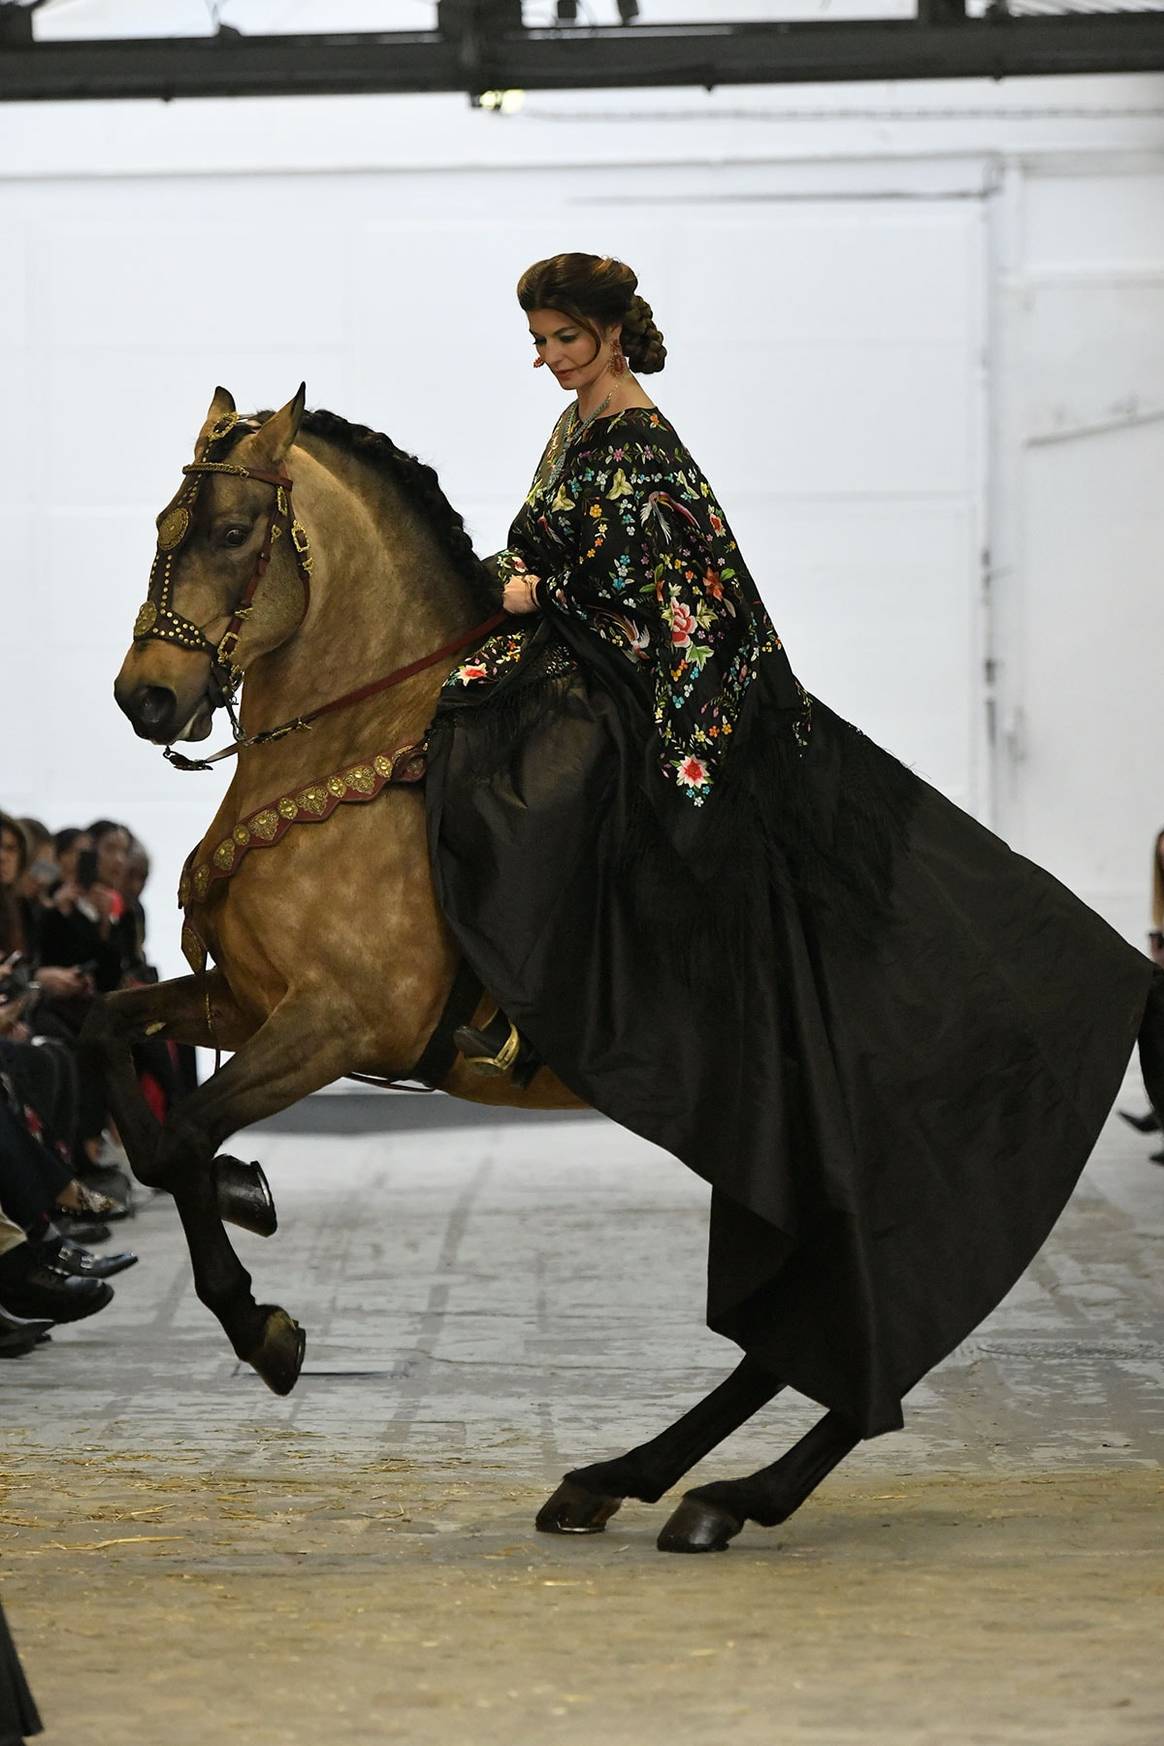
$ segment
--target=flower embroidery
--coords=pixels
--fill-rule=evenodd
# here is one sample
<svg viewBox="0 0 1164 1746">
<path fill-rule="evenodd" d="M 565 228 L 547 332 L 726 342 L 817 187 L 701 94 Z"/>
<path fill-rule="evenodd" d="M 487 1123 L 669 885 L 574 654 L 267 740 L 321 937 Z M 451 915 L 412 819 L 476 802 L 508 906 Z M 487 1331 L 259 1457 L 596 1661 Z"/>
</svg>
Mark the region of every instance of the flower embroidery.
<svg viewBox="0 0 1164 1746">
<path fill-rule="evenodd" d="M 669 612 L 672 644 L 679 647 L 685 647 L 690 644 L 692 634 L 697 628 L 696 616 L 684 602 L 673 599 Z"/>
<path fill-rule="evenodd" d="M 511 551 L 497 560 L 498 575 L 527 569 L 548 579 L 542 593 L 549 618 L 562 614 L 631 658 L 627 683 L 641 685 L 657 727 L 661 776 L 685 805 L 702 806 L 712 791 L 759 662 L 780 655 L 780 644 L 709 484 L 668 423 L 656 410 L 635 408 L 582 428 L 566 414 L 558 421 L 525 503 L 510 531 Z M 526 633 L 545 621 L 537 614 L 521 633 L 498 632 L 449 676 L 446 688 L 487 685 L 498 678 L 526 647 Z M 809 744 L 812 709 L 804 693 L 804 710 L 790 730 L 800 750 Z"/>
<path fill-rule="evenodd" d="M 709 770 L 703 761 L 691 753 L 690 755 L 673 761 L 679 783 L 683 786 L 692 789 L 709 787 Z"/>
</svg>

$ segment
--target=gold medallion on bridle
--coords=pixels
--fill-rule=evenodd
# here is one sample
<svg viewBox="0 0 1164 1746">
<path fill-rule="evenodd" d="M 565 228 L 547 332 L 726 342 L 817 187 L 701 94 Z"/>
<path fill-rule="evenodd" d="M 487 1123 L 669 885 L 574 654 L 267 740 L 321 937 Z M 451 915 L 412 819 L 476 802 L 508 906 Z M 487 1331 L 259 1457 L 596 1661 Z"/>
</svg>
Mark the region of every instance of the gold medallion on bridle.
<svg viewBox="0 0 1164 1746">
<path fill-rule="evenodd" d="M 207 443 L 213 443 L 219 441 L 230 432 L 238 421 L 238 415 L 236 411 L 227 411 L 218 418 L 207 434 Z"/>
<path fill-rule="evenodd" d="M 139 609 L 134 624 L 133 635 L 134 639 L 139 639 L 144 637 L 152 630 L 158 619 L 158 609 L 155 603 L 147 600 Z"/>
<path fill-rule="evenodd" d="M 179 505 L 164 513 L 158 524 L 158 546 L 161 551 L 167 552 L 175 550 L 185 538 L 190 524 L 190 517 L 187 509 Z"/>
</svg>

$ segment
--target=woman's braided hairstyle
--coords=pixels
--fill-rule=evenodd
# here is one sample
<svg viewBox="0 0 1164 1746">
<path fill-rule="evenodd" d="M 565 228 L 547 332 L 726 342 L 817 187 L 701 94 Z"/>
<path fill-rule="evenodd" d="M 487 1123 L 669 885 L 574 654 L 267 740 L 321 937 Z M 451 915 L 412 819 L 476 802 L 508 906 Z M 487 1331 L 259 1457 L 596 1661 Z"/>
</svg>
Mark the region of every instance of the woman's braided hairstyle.
<svg viewBox="0 0 1164 1746">
<path fill-rule="evenodd" d="M 631 369 L 644 375 L 663 370 L 667 350 L 649 304 L 637 292 L 637 277 L 630 267 L 613 257 L 574 252 L 556 255 L 531 266 L 520 277 L 516 291 L 520 307 L 527 313 L 539 308 L 561 310 L 591 333 L 598 349 L 602 341 L 601 327 L 620 324 L 622 347 Z"/>
</svg>

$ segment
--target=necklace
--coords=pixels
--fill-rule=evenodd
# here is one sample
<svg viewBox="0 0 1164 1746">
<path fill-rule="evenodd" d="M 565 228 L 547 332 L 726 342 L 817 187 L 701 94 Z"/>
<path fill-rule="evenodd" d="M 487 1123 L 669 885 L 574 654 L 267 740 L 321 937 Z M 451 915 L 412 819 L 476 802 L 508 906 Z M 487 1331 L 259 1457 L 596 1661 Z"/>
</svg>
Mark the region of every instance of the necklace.
<svg viewBox="0 0 1164 1746">
<path fill-rule="evenodd" d="M 573 404 L 568 422 L 564 420 L 557 428 L 552 452 L 549 458 L 545 489 L 549 493 L 557 485 L 563 471 L 568 447 L 576 435 L 587 428 L 609 408 L 613 395 L 613 390 L 593 412 L 583 418 L 579 416 L 577 399 Z"/>
<path fill-rule="evenodd" d="M 576 399 L 573 410 L 572 433 L 577 430 L 586 428 L 605 412 L 609 408 L 613 395 L 613 389 L 594 411 L 584 417 L 580 417 Z"/>
</svg>

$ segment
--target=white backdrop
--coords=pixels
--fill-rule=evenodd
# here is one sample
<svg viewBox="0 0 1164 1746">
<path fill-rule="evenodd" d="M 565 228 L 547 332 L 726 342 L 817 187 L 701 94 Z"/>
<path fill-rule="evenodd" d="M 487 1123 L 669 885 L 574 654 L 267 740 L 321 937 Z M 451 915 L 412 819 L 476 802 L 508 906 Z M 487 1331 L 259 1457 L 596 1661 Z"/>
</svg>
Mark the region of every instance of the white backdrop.
<svg viewBox="0 0 1164 1746">
<path fill-rule="evenodd" d="M 1105 346 L 1110 305 L 1030 300 L 1032 272 L 1117 260 L 1138 247 L 1148 306 L 1164 262 L 1161 232 L 1143 217 L 1158 195 L 1164 120 L 1152 117 L 1164 80 L 1060 82 L 1096 119 L 1055 122 L 1050 88 L 1020 114 L 1017 89 L 940 91 L 862 91 L 862 118 L 838 111 L 851 92 L 749 94 L 749 115 L 691 93 L 549 101 L 513 120 L 470 114 L 459 100 L 81 106 L 0 110 L 0 357 L 9 411 L 0 424 L 0 506 L 6 533 L 3 805 L 61 824 L 122 815 L 156 853 L 152 944 L 163 969 L 178 968 L 172 894 L 180 861 L 211 813 L 223 779 L 173 773 L 115 712 L 110 691 L 147 578 L 156 510 L 169 498 L 216 381 L 247 407 L 278 403 L 306 376 L 310 400 L 381 428 L 434 463 L 485 553 L 500 543 L 557 407 L 555 386 L 533 371 L 512 284 L 527 261 L 565 246 L 609 250 L 633 261 L 672 350 L 666 373 L 651 384 L 718 488 L 798 671 L 808 685 L 1073 884 L 1133 935 L 1142 931 L 1147 851 L 1164 801 L 1155 784 L 1149 654 L 1164 627 L 1158 586 L 1158 473 L 1114 446 L 1079 468 L 1071 444 L 1030 446 L 1034 427 L 1061 406 L 1094 414 L 1157 381 L 1158 324 L 1122 321 L 1120 346 Z M 1116 623 L 1080 695 L 1079 624 Z M 986 678 L 992 638 L 999 697 Z M 990 708 L 1010 737 L 989 738 Z"/>
</svg>

